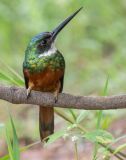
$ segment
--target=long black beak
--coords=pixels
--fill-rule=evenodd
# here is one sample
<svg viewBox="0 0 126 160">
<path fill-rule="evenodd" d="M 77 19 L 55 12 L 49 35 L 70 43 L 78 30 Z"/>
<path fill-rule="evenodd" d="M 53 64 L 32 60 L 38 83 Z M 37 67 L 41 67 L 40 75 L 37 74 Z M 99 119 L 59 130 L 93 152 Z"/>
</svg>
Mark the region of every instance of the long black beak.
<svg viewBox="0 0 126 160">
<path fill-rule="evenodd" d="M 59 26 L 55 28 L 52 32 L 52 41 L 54 41 L 60 31 L 73 19 L 76 15 L 83 7 L 82 7 L 79 9 L 67 18 L 61 23 L 60 24 Z"/>
</svg>

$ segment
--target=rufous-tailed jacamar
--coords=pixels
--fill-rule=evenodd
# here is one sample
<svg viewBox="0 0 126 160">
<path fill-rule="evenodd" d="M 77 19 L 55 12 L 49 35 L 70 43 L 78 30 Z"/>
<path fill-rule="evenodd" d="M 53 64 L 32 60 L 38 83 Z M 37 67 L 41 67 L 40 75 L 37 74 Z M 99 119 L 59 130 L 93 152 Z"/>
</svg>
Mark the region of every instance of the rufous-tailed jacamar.
<svg viewBox="0 0 126 160">
<path fill-rule="evenodd" d="M 63 87 L 63 83 L 65 67 L 65 63 L 64 58 L 61 53 L 57 50 L 54 44 L 56 38 L 58 34 L 73 18 L 82 8 L 80 8 L 66 19 L 57 27 L 51 32 L 43 32 L 37 35 L 31 39 L 29 43 L 25 52 L 25 59 L 23 65 L 23 70 L 26 88 L 27 90 L 27 98 L 32 90 L 40 91 L 45 92 L 50 92 L 54 93 L 55 101 L 57 101 L 58 95 L 58 93 L 62 92 Z M 53 107 L 44 107 L 40 106 L 39 109 L 39 127 L 41 140 L 48 136 L 54 132 L 54 111 Z"/>
</svg>

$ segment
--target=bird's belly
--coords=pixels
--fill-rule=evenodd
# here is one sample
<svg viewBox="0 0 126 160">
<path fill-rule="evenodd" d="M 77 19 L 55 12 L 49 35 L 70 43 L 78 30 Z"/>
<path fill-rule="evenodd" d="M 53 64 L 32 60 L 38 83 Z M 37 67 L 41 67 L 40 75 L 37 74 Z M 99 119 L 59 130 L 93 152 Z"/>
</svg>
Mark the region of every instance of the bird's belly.
<svg viewBox="0 0 126 160">
<path fill-rule="evenodd" d="M 29 79 L 29 83 L 28 86 L 32 86 L 33 91 L 34 90 L 46 92 L 52 92 L 56 90 L 57 86 L 57 84 L 62 76 L 63 76 L 64 72 L 64 70 L 59 69 L 55 70 L 47 69 L 43 71 L 38 73 L 32 73 L 32 74 L 28 71 L 29 70 L 25 71 L 25 76 L 26 74 Z"/>
</svg>

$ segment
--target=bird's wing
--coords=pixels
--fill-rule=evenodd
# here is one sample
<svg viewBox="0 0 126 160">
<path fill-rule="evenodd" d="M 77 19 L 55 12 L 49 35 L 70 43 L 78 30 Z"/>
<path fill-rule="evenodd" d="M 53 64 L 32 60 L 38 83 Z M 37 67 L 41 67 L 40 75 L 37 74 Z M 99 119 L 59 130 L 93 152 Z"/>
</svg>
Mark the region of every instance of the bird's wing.
<svg viewBox="0 0 126 160">
<path fill-rule="evenodd" d="M 29 86 L 28 85 L 29 80 L 27 76 L 26 75 L 25 70 L 23 70 L 25 83 L 26 88 L 27 90 Z"/>
<path fill-rule="evenodd" d="M 60 86 L 61 84 L 60 89 L 60 93 L 61 93 L 63 89 L 64 79 L 64 74 L 60 79 Z"/>
</svg>

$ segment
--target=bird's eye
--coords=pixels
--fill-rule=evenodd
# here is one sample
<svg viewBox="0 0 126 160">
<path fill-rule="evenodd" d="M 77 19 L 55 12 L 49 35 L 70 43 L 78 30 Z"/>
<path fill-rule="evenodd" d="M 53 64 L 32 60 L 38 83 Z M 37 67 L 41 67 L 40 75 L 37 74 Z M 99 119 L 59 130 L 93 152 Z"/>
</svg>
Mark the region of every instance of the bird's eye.
<svg viewBox="0 0 126 160">
<path fill-rule="evenodd" d="M 41 45 L 45 45 L 47 41 L 46 40 L 42 40 L 41 43 Z"/>
<path fill-rule="evenodd" d="M 42 40 L 38 45 L 39 46 L 37 46 L 39 50 L 40 48 L 40 50 L 44 48 L 45 46 L 46 48 L 47 41 L 46 40 Z"/>
</svg>

